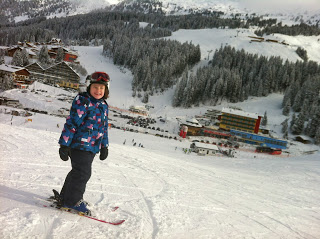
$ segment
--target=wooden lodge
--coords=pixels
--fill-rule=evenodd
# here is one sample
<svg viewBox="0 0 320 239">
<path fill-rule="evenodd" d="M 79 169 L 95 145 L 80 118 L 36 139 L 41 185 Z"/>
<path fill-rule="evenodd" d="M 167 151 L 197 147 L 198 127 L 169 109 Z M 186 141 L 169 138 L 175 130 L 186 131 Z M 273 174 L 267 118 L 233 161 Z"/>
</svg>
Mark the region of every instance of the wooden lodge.
<svg viewBox="0 0 320 239">
<path fill-rule="evenodd" d="M 67 63 L 63 62 L 58 63 L 46 69 L 42 68 L 40 64 L 36 62 L 25 67 L 30 71 L 31 75 L 31 76 L 34 80 L 38 80 L 43 82 L 53 84 L 57 84 L 63 87 L 78 89 L 79 87 L 80 76 L 70 67 Z"/>
<path fill-rule="evenodd" d="M 1 65 L 0 66 L 0 78 L 4 78 L 7 75 L 13 82 L 13 83 L 16 88 L 25 88 L 33 82 L 30 78 L 30 72 L 26 69 L 25 68 L 12 65 L 3 64 Z"/>
</svg>

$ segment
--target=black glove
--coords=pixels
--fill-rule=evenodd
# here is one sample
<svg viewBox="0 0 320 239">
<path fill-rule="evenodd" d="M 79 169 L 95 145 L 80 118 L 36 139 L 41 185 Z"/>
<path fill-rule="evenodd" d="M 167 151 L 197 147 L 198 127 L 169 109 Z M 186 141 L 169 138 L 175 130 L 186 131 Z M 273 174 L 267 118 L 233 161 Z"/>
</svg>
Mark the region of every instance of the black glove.
<svg viewBox="0 0 320 239">
<path fill-rule="evenodd" d="M 104 148 L 101 148 L 100 153 L 100 160 L 105 160 L 108 156 L 108 147 Z"/>
<path fill-rule="evenodd" d="M 68 157 L 70 156 L 70 148 L 68 146 L 60 145 L 59 152 L 60 158 L 64 161 L 68 161 Z"/>
</svg>

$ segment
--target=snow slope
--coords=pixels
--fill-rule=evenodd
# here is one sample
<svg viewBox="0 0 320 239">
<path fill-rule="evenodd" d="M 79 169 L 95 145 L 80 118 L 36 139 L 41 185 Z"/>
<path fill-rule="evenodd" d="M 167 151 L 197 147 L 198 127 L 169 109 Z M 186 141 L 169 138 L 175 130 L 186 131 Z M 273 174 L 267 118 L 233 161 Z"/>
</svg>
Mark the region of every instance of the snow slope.
<svg viewBox="0 0 320 239">
<path fill-rule="evenodd" d="M 318 238 L 320 234 L 319 226 L 320 198 L 319 186 L 320 181 L 319 154 L 309 156 L 291 157 L 277 157 L 265 155 L 258 155 L 244 151 L 237 151 L 236 158 L 214 157 L 201 157 L 194 154 L 186 155 L 181 149 L 188 146 L 189 142 L 162 139 L 151 135 L 138 134 L 114 129 L 110 130 L 110 154 L 106 161 L 95 160 L 93 166 L 93 175 L 88 184 L 85 199 L 94 204 L 92 209 L 99 218 L 108 220 L 124 218 L 126 222 L 120 226 L 111 226 L 66 213 L 43 208 L 43 199 L 49 195 L 52 188 L 60 189 L 66 175 L 70 169 L 70 163 L 59 160 L 57 140 L 61 134 L 57 132 L 26 128 L 23 124 L 16 127 L 1 123 L 0 128 L 1 167 L 0 216 L 1 227 L 0 232 L 1 238 L 63 238 L 66 234 L 70 238 L 185 238 Z M 144 144 L 144 148 L 131 146 L 133 141 Z M 110 206 L 120 206 L 120 211 L 110 212 Z"/>
</svg>

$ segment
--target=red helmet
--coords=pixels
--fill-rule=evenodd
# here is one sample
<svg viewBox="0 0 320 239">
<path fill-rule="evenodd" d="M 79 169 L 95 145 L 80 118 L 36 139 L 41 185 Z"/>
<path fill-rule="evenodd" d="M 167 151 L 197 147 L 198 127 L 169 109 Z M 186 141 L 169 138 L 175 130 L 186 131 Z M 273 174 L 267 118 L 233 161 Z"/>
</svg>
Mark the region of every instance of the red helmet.
<svg viewBox="0 0 320 239">
<path fill-rule="evenodd" d="M 104 72 L 95 72 L 91 75 L 91 79 L 90 84 L 96 83 L 100 84 L 104 84 L 109 90 L 109 86 L 110 78 L 108 74 Z"/>
</svg>

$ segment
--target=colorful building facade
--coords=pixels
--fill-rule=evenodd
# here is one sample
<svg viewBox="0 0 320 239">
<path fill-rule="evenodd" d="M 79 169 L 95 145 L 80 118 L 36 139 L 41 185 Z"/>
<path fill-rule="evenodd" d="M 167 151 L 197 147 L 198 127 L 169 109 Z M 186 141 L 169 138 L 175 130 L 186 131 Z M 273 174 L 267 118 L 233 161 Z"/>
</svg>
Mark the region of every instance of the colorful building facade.
<svg viewBox="0 0 320 239">
<path fill-rule="evenodd" d="M 232 129 L 248 132 L 254 133 L 258 133 L 259 131 L 259 127 L 261 122 L 262 116 L 259 115 L 254 113 L 249 113 L 239 110 L 227 108 L 223 108 L 221 112 L 222 113 L 220 117 L 219 116 L 220 122 L 219 128 L 221 129 L 230 131 Z"/>
</svg>

